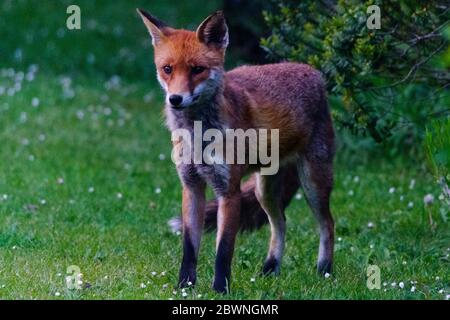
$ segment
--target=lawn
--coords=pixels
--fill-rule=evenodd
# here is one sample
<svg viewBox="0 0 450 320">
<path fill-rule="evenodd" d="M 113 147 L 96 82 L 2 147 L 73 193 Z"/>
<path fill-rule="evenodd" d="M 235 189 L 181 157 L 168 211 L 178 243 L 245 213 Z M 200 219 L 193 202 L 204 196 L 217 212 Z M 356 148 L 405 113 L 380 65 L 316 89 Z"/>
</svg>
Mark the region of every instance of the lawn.
<svg viewBox="0 0 450 320">
<path fill-rule="evenodd" d="M 363 150 L 355 154 L 342 149 L 338 150 L 332 208 L 336 222 L 335 272 L 328 278 L 317 276 L 314 265 L 318 246 L 317 226 L 300 192 L 287 211 L 288 227 L 286 252 L 281 275 L 277 277 L 259 277 L 269 238 L 269 228 L 239 236 L 233 265 L 232 293 L 225 297 L 214 294 L 210 288 L 214 262 L 214 234 L 204 235 L 200 256 L 198 286 L 184 292 L 175 288 L 181 255 L 181 236 L 170 232 L 166 220 L 180 212 L 181 191 L 176 172 L 170 157 L 170 136 L 164 126 L 161 89 L 156 85 L 150 40 L 134 9 L 139 5 L 179 27 L 193 28 L 209 13 L 220 6 L 216 2 L 191 1 L 169 6 L 167 1 L 139 1 L 112 5 L 107 1 L 78 1 L 82 11 L 82 29 L 72 31 L 65 29 L 66 9 L 70 1 L 5 1 L 0 4 L 0 258 L 0 299 L 7 299 L 388 299 L 445 299 L 449 292 L 450 228 L 440 213 L 439 186 L 429 172 L 421 154 L 414 158 L 389 158 L 381 151 L 375 155 Z M 366 285 L 367 265 L 378 265 L 381 271 L 381 289 L 369 290 Z M 67 267 L 77 265 L 82 273 L 81 289 L 68 289 L 66 285 Z M 429 205 L 424 205 L 424 197 L 430 193 L 434 199 Z M 430 214 L 435 224 L 430 225 Z"/>
</svg>

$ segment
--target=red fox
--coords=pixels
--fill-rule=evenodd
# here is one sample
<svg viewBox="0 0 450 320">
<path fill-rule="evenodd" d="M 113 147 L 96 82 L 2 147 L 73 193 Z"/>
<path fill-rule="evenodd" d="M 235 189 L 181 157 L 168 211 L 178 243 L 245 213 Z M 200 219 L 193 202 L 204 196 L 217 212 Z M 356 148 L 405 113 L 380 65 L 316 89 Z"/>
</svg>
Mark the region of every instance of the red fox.
<svg viewBox="0 0 450 320">
<path fill-rule="evenodd" d="M 332 268 L 334 240 L 334 223 L 330 210 L 330 197 L 333 183 L 334 131 L 328 106 L 324 82 L 320 73 L 308 65 L 295 63 L 284 63 L 253 66 L 242 66 L 228 72 L 224 71 L 225 52 L 228 45 L 228 28 L 223 14 L 220 10 L 206 18 L 199 26 L 195 32 L 172 28 L 143 10 L 137 9 L 151 36 L 158 79 L 166 94 L 165 112 L 168 128 L 173 132 L 181 128 L 193 133 L 194 121 L 201 121 L 205 130 L 212 128 L 222 131 L 230 129 L 279 129 L 278 153 L 281 167 L 275 175 L 261 175 L 263 164 L 233 163 L 216 164 L 194 163 L 177 163 L 177 169 L 182 185 L 182 209 L 183 253 L 178 284 L 182 287 L 195 284 L 197 277 L 196 269 L 201 237 L 206 221 L 207 227 L 217 224 L 216 257 L 213 290 L 226 294 L 230 289 L 231 267 L 235 241 L 239 229 L 257 227 L 267 221 L 271 224 L 271 236 L 268 253 L 263 266 L 262 275 L 279 274 L 285 242 L 286 225 L 284 211 L 300 185 L 311 209 L 319 223 L 320 239 L 317 267 L 319 273 L 330 273 Z M 216 199 L 208 203 L 205 199 L 205 189 L 208 184 L 215 191 Z M 250 179 L 241 186 L 241 182 L 246 175 L 252 175 Z M 179 141 L 173 141 L 176 148 Z"/>
</svg>

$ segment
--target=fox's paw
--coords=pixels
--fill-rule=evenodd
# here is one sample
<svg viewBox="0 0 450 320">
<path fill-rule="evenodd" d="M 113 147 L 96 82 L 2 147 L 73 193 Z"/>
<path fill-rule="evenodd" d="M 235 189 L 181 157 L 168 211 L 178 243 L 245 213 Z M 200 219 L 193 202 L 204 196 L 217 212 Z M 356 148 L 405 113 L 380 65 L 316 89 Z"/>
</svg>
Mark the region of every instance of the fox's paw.
<svg viewBox="0 0 450 320">
<path fill-rule="evenodd" d="M 262 274 L 264 276 L 272 275 L 276 275 L 276 276 L 280 274 L 281 265 L 280 261 L 274 258 L 267 258 L 265 262 L 263 267 Z"/>
<path fill-rule="evenodd" d="M 181 280 L 181 278 L 178 282 L 178 283 L 177 287 L 181 289 L 182 288 L 189 288 L 194 287 L 196 282 L 195 279 L 190 280 L 190 278 L 188 278 Z"/>
<path fill-rule="evenodd" d="M 179 276 L 178 287 L 180 288 L 184 288 L 193 287 L 196 283 L 196 275 L 194 271 L 190 270 L 181 270 Z"/>
<path fill-rule="evenodd" d="M 328 260 L 321 260 L 323 261 L 319 261 L 317 265 L 317 270 L 320 275 L 322 275 L 331 274 L 332 270 L 332 261 Z"/>
<path fill-rule="evenodd" d="M 219 278 L 215 278 L 212 286 L 213 290 L 221 294 L 227 294 L 229 291 L 228 282 L 226 278 L 225 277 L 221 277 Z"/>
</svg>

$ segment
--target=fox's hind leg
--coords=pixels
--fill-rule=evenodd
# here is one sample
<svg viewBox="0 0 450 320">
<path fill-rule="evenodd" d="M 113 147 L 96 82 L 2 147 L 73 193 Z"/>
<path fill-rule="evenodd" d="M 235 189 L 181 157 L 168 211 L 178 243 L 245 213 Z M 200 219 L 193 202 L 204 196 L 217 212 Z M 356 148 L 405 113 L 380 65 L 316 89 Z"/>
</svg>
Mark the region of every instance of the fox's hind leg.
<svg viewBox="0 0 450 320">
<path fill-rule="evenodd" d="M 285 243 L 286 221 L 284 213 L 281 190 L 281 175 L 279 173 L 275 175 L 264 175 L 256 174 L 256 180 L 255 195 L 266 214 L 267 214 L 271 229 L 271 236 L 268 254 L 263 267 L 263 274 L 266 275 L 273 273 L 277 275 L 280 271 L 281 262 Z"/>
<path fill-rule="evenodd" d="M 320 238 L 319 251 L 317 265 L 318 272 L 322 274 L 330 273 L 332 269 L 334 242 L 334 222 L 330 210 L 330 195 L 332 190 L 333 178 L 332 162 L 333 152 L 327 153 L 327 147 L 324 145 L 316 145 L 312 150 L 304 154 L 300 155 L 297 164 L 301 185 L 308 203 L 314 215 L 317 219 L 319 223 Z"/>
</svg>

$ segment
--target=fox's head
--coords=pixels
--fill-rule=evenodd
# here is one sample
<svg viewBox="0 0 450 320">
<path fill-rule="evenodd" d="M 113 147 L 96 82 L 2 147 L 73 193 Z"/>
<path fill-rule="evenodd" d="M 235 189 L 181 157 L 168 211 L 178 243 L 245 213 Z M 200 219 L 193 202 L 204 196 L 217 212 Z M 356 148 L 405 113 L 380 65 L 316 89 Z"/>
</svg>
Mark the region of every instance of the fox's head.
<svg viewBox="0 0 450 320">
<path fill-rule="evenodd" d="M 225 51 L 228 44 L 228 29 L 222 12 L 218 11 L 207 18 L 201 23 L 195 32 L 171 28 L 161 21 L 143 10 L 137 9 L 152 38 L 152 43 L 154 47 L 154 56 L 158 79 L 166 94 L 166 104 L 174 108 L 183 109 L 209 100 L 221 86 L 223 81 Z"/>
</svg>

